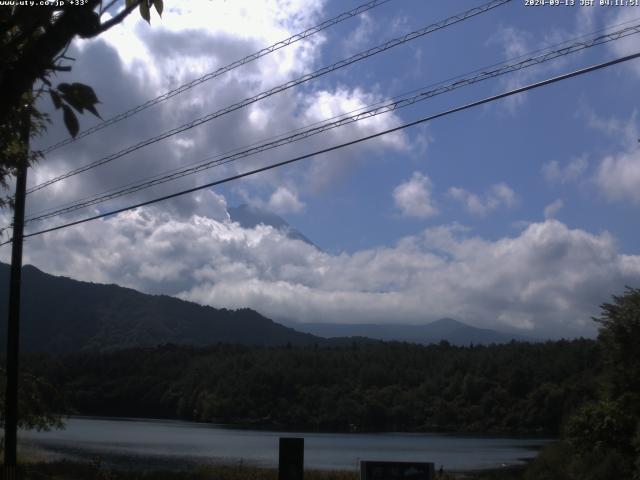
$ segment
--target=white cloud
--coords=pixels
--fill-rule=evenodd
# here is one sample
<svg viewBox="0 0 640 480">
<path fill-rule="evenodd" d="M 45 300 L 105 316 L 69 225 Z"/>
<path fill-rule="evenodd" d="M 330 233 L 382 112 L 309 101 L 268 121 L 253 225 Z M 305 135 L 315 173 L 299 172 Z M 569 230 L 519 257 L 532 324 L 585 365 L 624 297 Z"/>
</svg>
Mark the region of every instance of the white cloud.
<svg viewBox="0 0 640 480">
<path fill-rule="evenodd" d="M 539 49 L 550 47 L 560 48 L 576 42 L 579 38 L 592 33 L 597 29 L 597 8 L 580 8 L 575 10 L 574 23 L 562 28 L 556 26 L 534 33 L 512 26 L 500 25 L 489 39 L 486 45 L 496 45 L 501 49 L 505 60 L 524 59 L 526 54 L 535 55 L 540 53 Z M 498 83 L 506 90 L 514 89 L 544 78 L 555 72 L 563 70 L 572 59 L 581 56 L 584 52 L 576 52 L 570 56 L 557 58 L 551 62 L 541 64 L 533 68 L 527 68 L 519 70 L 499 79 Z M 505 105 L 508 112 L 513 115 L 525 104 L 528 97 L 528 93 L 522 93 L 507 98 L 500 105 Z M 619 42 L 610 42 L 611 46 Z"/>
<path fill-rule="evenodd" d="M 576 26 L 575 30 L 574 35 L 584 35 L 593 32 L 596 28 L 596 16 L 597 8 L 578 8 L 576 14 Z"/>
<path fill-rule="evenodd" d="M 341 86 L 332 91 L 321 89 L 299 99 L 304 108 L 299 120 L 304 124 L 314 124 L 323 120 L 361 111 L 367 106 L 379 103 L 385 99 L 379 95 L 367 92 L 358 87 L 351 89 Z M 402 123 L 397 115 L 383 114 L 332 130 L 328 133 L 313 138 L 306 151 L 325 148 L 330 145 L 340 144 L 398 126 Z M 354 167 L 354 160 L 371 162 L 371 156 L 353 156 L 348 151 L 337 158 L 320 157 L 312 159 L 303 179 L 313 193 L 325 191 Z M 396 132 L 362 144 L 358 147 L 360 151 L 372 154 L 379 152 L 380 148 L 408 153 L 411 147 L 405 134 L 401 132 Z"/>
<path fill-rule="evenodd" d="M 268 203 L 268 208 L 277 213 L 297 213 L 303 210 L 305 206 L 304 203 L 299 200 L 297 194 L 285 187 L 279 186 L 272 194 Z"/>
<path fill-rule="evenodd" d="M 586 112 L 587 123 L 593 129 L 610 138 L 616 147 L 614 152 L 604 155 L 600 161 L 592 178 L 592 182 L 607 199 L 613 201 L 628 201 L 635 204 L 640 204 L 640 132 L 637 125 L 637 113 L 634 109 L 629 118 L 625 120 L 613 117 L 609 118 L 603 118 L 590 111 Z"/>
<path fill-rule="evenodd" d="M 266 226 L 246 230 L 229 221 L 224 197 L 207 191 L 108 219 L 29 239 L 25 246 L 25 260 L 49 272 L 100 282 L 114 282 L 149 292 L 173 294 L 216 306 L 253 307 L 276 319 L 286 317 L 309 321 L 389 322 L 399 320 L 419 323 L 449 315 L 482 327 L 512 326 L 555 335 L 593 332 L 589 318 L 610 295 L 640 280 L 640 257 L 620 254 L 612 237 L 571 228 L 554 220 L 530 224 L 515 236 L 492 241 L 475 237 L 458 225 L 439 227 L 401 239 L 397 244 L 333 256 Z M 100 112 L 107 118 L 305 28 L 321 20 L 324 1 L 204 2 L 198 0 L 168 6 L 164 17 L 149 27 L 135 15 L 96 41 L 78 43 L 73 48 L 82 50 L 69 78 L 92 85 L 101 99 Z M 293 89 L 162 142 L 29 197 L 29 209 L 38 210 L 121 185 L 287 131 L 384 100 L 376 90 L 356 84 L 334 85 L 330 77 L 308 89 Z M 181 95 L 137 116 L 51 154 L 29 174 L 31 185 L 201 116 L 321 66 L 322 33 Z M 275 171 L 241 182 L 249 198 L 281 210 L 296 211 L 305 207 L 296 192 L 308 196 L 330 187 L 355 165 L 392 151 L 410 154 L 417 148 L 400 132 L 334 155 L 310 160 L 303 166 Z M 127 203 L 193 186 L 211 176 L 219 177 L 311 151 L 401 124 L 394 113 L 376 117 L 249 159 L 125 199 Z M 428 176 L 418 172 L 394 190 L 394 200 L 402 214 L 427 218 L 438 213 Z M 619 153 L 606 156 L 597 170 L 602 191 L 627 192 L 625 198 L 632 198 L 635 183 L 633 150 L 626 144 Z M 517 204 L 516 193 L 506 184 L 496 184 L 483 194 L 453 188 L 452 192 L 470 211 L 482 214 Z M 513 31 L 504 38 L 508 56 L 524 52 L 530 39 Z M 62 122 L 55 120 L 45 144 L 66 136 Z M 576 174 L 576 169 L 556 164 L 557 179 Z M 621 131 L 610 121 L 602 130 Z M 83 117 L 83 127 L 94 121 Z"/>
<path fill-rule="evenodd" d="M 366 12 L 359 16 L 358 25 L 344 40 L 345 49 L 344 49 L 347 55 L 351 55 L 367 46 L 371 40 L 376 29 L 376 24 L 371 15 L 367 12 Z"/>
<path fill-rule="evenodd" d="M 129 15 L 121 25 L 106 32 L 100 38 L 116 48 L 127 68 L 144 76 L 162 89 L 169 87 L 170 82 L 182 82 L 226 64 L 262 47 L 283 39 L 315 23 L 325 3 L 321 0 L 282 1 L 272 0 L 257 2 L 250 0 L 237 0 L 233 2 L 204 2 L 197 0 L 184 0 L 167 6 L 162 19 L 155 19 L 150 26 L 137 15 Z M 278 80 L 309 65 L 313 55 L 312 50 L 326 38 L 321 34 L 281 50 L 265 58 L 267 71 L 270 76 L 263 79 Z M 236 45 L 230 47 L 228 39 L 235 39 Z M 91 42 L 79 42 L 83 46 Z M 166 45 L 163 40 L 172 40 Z M 178 58 L 179 52 L 185 56 Z"/>
<path fill-rule="evenodd" d="M 489 44 L 498 44 L 503 48 L 506 58 L 515 58 L 525 54 L 529 51 L 528 44 L 532 41 L 531 36 L 528 32 L 511 27 L 507 27 L 501 26 L 488 41 Z"/>
<path fill-rule="evenodd" d="M 395 204 L 400 210 L 403 216 L 425 218 L 432 217 L 438 213 L 437 208 L 432 198 L 432 183 L 427 176 L 419 172 L 414 172 L 410 180 L 395 187 L 393 194 Z"/>
<path fill-rule="evenodd" d="M 576 181 L 581 178 L 587 169 L 589 164 L 589 163 L 585 155 L 572 160 L 563 166 L 559 162 L 555 160 L 545 163 L 542 168 L 542 172 L 547 181 L 551 183 L 555 183 L 564 184 Z"/>
<path fill-rule="evenodd" d="M 433 227 L 419 234 L 403 238 L 394 247 L 378 247 L 347 254 L 332 255 L 266 226 L 243 230 L 237 223 L 196 215 L 184 217 L 157 207 L 150 207 L 27 240 L 24 260 L 52 273 L 90 281 L 116 283 L 154 293 L 166 293 L 213 306 L 230 308 L 251 307 L 274 319 L 288 318 L 302 321 L 401 322 L 421 323 L 448 315 L 486 328 L 515 328 L 535 334 L 556 336 L 593 334 L 594 326 L 589 317 L 598 313 L 598 305 L 625 287 L 640 282 L 640 256 L 619 254 L 615 241 L 608 233 L 592 234 L 552 220 L 531 224 L 515 236 L 491 241 L 473 235 L 458 225 Z M 1 252 L 6 261 L 9 250 Z"/>
<path fill-rule="evenodd" d="M 483 196 L 469 192 L 461 187 L 451 187 L 448 191 L 448 196 L 462 204 L 468 212 L 480 216 L 484 216 L 499 208 L 513 208 L 517 202 L 517 197 L 515 193 L 509 186 L 504 183 L 499 183 L 491 186 Z"/>
<path fill-rule="evenodd" d="M 607 136 L 612 140 L 622 146 L 635 145 L 638 138 L 637 120 L 638 114 L 635 108 L 631 113 L 628 119 L 622 119 L 614 117 L 605 118 L 598 115 L 592 110 L 583 107 L 581 110 L 582 117 L 586 117 L 587 125 L 601 134 Z"/>
<path fill-rule="evenodd" d="M 544 210 L 544 215 L 545 219 L 550 219 L 555 217 L 558 211 L 564 207 L 564 202 L 560 199 L 556 199 L 556 200 L 546 206 Z"/>
<path fill-rule="evenodd" d="M 487 45 L 497 44 L 501 49 L 506 60 L 510 60 L 518 58 L 531 50 L 530 46 L 533 42 L 532 35 L 528 32 L 510 26 L 508 27 L 500 26 L 492 37 L 488 40 Z M 530 69 L 523 69 L 500 78 L 499 83 L 507 90 L 511 90 L 522 86 L 530 81 L 534 74 Z M 525 92 L 514 96 L 511 96 L 504 100 L 507 109 L 511 114 L 515 113 L 517 109 L 525 103 L 527 97 Z"/>
<path fill-rule="evenodd" d="M 595 177 L 595 181 L 597 185 L 609 200 L 630 201 L 636 204 L 640 204 L 640 150 L 636 149 L 635 151 L 624 152 L 603 158 L 598 167 Z"/>
<path fill-rule="evenodd" d="M 609 49 L 617 56 L 625 56 L 637 52 L 638 43 L 636 35 L 632 35 L 614 42 L 610 42 L 607 44 Z M 626 25 L 632 25 L 637 24 L 637 13 L 636 9 L 627 9 L 621 8 L 619 9 L 615 9 L 616 14 L 609 17 L 606 26 L 610 28 L 616 25 L 626 22 L 631 22 Z M 640 66 L 636 60 L 631 62 L 626 62 L 625 68 L 629 71 L 633 72 L 635 75 L 640 76 Z"/>
<path fill-rule="evenodd" d="M 101 102 L 99 109 L 103 118 L 109 118 L 167 91 L 318 23 L 324 16 L 325 0 L 241 1 L 216 3 L 186 0 L 167 7 L 162 19 L 154 18 L 150 27 L 135 14 L 96 40 L 74 42 L 70 55 L 78 58 L 70 75 L 61 72 L 60 81 L 82 82 L 93 86 Z M 381 101 L 384 97 L 354 82 L 348 85 L 334 84 L 328 76 L 321 85 L 291 89 L 134 152 L 129 155 L 45 189 L 30 197 L 29 212 L 53 207 L 211 158 L 292 130 Z M 36 184 L 150 138 L 316 69 L 320 66 L 325 33 L 321 32 L 198 86 L 119 123 L 52 153 L 30 173 L 29 186 Z M 349 175 L 353 166 L 364 160 L 374 161 L 390 151 L 410 151 L 409 143 L 403 133 L 398 132 L 345 150 L 339 156 L 332 154 L 306 160 L 303 166 L 275 170 L 245 179 L 241 186 L 266 205 L 277 187 L 294 185 L 309 196 L 333 187 L 336 181 Z M 197 185 L 210 178 L 216 179 L 264 166 L 274 161 L 294 157 L 399 125 L 401 119 L 393 112 L 343 127 L 258 155 L 236 161 L 104 204 L 106 208 L 115 208 Z M 36 139 L 34 148 L 44 147 L 67 136 L 58 112 L 53 112 L 54 122 L 46 138 Z M 85 116 L 80 120 L 84 129 L 98 120 Z M 41 109 L 51 110 L 50 99 L 43 99 Z M 181 200 L 184 209 L 190 200 Z"/>
<path fill-rule="evenodd" d="M 514 191 L 510 187 L 503 183 L 499 183 L 490 187 L 489 193 L 488 195 L 489 199 L 488 203 L 491 206 L 495 205 L 496 208 L 501 205 L 511 208 L 515 205 L 516 201 L 516 196 Z"/>
</svg>

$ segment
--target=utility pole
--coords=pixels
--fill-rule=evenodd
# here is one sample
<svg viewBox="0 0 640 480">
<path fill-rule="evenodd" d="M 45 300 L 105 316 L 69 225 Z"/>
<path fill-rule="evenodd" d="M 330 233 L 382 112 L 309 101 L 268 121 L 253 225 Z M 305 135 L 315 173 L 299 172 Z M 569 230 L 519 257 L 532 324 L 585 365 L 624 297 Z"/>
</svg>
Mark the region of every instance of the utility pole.
<svg viewBox="0 0 640 480">
<path fill-rule="evenodd" d="M 31 112 L 30 108 L 26 108 L 21 133 L 21 141 L 25 148 L 25 155 L 23 161 L 19 163 L 17 169 L 12 244 L 12 250 L 9 293 L 8 331 L 7 336 L 6 385 L 4 439 L 4 468 L 8 478 L 15 478 L 17 441 L 19 348 L 19 331 L 22 261 L 24 220 L 27 171 L 28 167 Z"/>
</svg>

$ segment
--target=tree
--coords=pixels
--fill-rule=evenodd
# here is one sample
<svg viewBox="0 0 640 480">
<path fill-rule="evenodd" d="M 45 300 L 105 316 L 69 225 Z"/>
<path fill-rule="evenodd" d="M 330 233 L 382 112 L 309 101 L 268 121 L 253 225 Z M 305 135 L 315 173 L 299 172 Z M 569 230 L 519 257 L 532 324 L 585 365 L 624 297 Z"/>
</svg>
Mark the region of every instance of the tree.
<svg viewBox="0 0 640 480">
<path fill-rule="evenodd" d="M 20 385 L 20 417 L 18 423 L 20 428 L 29 429 L 35 429 L 39 431 L 46 431 L 52 428 L 61 428 L 63 425 L 62 415 L 58 414 L 66 409 L 60 392 L 50 383 L 43 378 L 28 373 L 22 374 Z M 5 371 L 0 367 L 0 389 L 4 390 Z M 4 403 L 0 401 L 0 425 L 4 424 Z"/>
<path fill-rule="evenodd" d="M 640 415 L 640 351 L 638 347 L 640 343 L 640 289 L 627 288 L 623 296 L 613 296 L 614 302 L 602 304 L 602 317 L 594 319 L 600 324 L 599 335 L 599 340 L 604 350 L 605 365 L 607 374 L 606 381 L 610 396 L 624 402 L 629 409 L 636 412 Z"/>
<path fill-rule="evenodd" d="M 8 175 L 16 176 L 16 187 L 14 215 L 7 345 L 6 395 L 4 404 L 5 454 L 5 474 L 13 478 L 16 461 L 16 434 L 20 419 L 18 368 L 20 284 L 27 168 L 40 154 L 29 152 L 29 138 L 45 130 L 49 117 L 36 109 L 35 103 L 41 95 L 48 93 L 56 109 L 62 111 L 65 124 L 72 137 L 78 133 L 79 123 L 75 112 L 82 114 L 86 110 L 99 117 L 96 107 L 98 99 L 91 87 L 80 83 L 62 83 L 54 87 L 50 78 L 55 72 L 72 70 L 66 53 L 74 37 L 93 38 L 119 23 L 137 7 L 142 17 L 149 22 L 151 5 L 161 14 L 163 9 L 163 0 L 125 0 L 124 5 L 115 0 L 64 0 L 53 2 L 44 0 L 38 5 L 14 5 L 0 10 L 0 113 L 0 185 L 6 185 Z M 119 8 L 116 14 L 104 21 L 103 17 L 111 8 Z M 6 201 L 0 198 L 0 208 Z"/>
<path fill-rule="evenodd" d="M 52 75 L 60 71 L 70 71 L 72 58 L 66 56 L 67 49 L 74 38 L 93 38 L 118 24 L 135 9 L 139 8 L 141 16 L 149 22 L 152 5 L 160 15 L 163 9 L 163 0 L 127 0 L 123 5 L 117 0 L 82 0 L 75 2 L 52 2 L 48 5 L 0 7 L 0 101 L 0 184 L 6 185 L 8 176 L 15 175 L 17 167 L 26 160 L 29 165 L 39 158 L 37 153 L 28 154 L 20 135 L 22 125 L 27 119 L 31 124 L 31 136 L 41 133 L 46 127 L 49 118 L 34 107 L 35 102 L 42 94 L 49 94 L 56 109 L 62 111 L 63 120 L 70 134 L 74 137 L 80 128 L 76 113 L 82 114 L 86 110 L 97 116 L 98 99 L 91 87 L 80 83 L 62 83 L 54 86 L 51 81 Z M 114 15 L 105 20 L 114 8 L 120 8 Z"/>
<path fill-rule="evenodd" d="M 53 385 L 42 378 L 29 374 L 22 374 L 19 389 L 19 397 L 20 401 L 19 410 L 18 426 L 24 429 L 49 430 L 53 428 L 63 428 L 63 418 L 58 412 L 66 410 L 60 393 Z M 4 391 L 6 375 L 4 369 L 0 368 L 0 391 Z M 4 426 L 5 415 L 4 402 L 0 402 L 0 426 Z M 0 441 L 0 451 L 4 446 L 4 436 Z"/>
<path fill-rule="evenodd" d="M 622 472 L 619 477 L 611 476 L 607 478 L 632 478 L 640 480 L 640 348 L 640 290 L 628 287 L 622 296 L 614 296 L 612 303 L 601 304 L 601 316 L 593 319 L 600 324 L 598 339 L 602 349 L 605 364 L 602 380 L 604 388 L 601 401 L 583 406 L 568 422 L 566 428 L 566 437 L 583 466 L 590 466 L 596 460 L 602 465 L 606 464 Z M 587 478 L 599 478 L 594 475 Z M 607 474 L 605 468 L 603 475 Z"/>
</svg>

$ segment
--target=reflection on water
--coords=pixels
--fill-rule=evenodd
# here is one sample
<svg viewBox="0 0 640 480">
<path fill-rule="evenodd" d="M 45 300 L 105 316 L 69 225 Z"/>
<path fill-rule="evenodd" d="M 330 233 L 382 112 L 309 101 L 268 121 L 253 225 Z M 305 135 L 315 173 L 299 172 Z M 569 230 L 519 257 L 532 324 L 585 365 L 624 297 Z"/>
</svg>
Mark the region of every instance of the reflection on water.
<svg viewBox="0 0 640 480">
<path fill-rule="evenodd" d="M 317 469 L 338 469 L 355 470 L 361 460 L 429 461 L 450 470 L 464 470 L 495 467 L 505 464 L 513 464 L 535 456 L 539 447 L 549 440 L 458 436 L 431 434 L 385 433 L 377 434 L 299 433 L 230 429 L 215 425 L 173 421 L 156 420 L 88 418 L 72 418 L 67 421 L 67 429 L 48 432 L 20 432 L 24 448 L 35 449 L 47 458 L 76 458 L 99 457 L 109 464 L 123 466 L 134 464 L 139 468 L 182 468 L 211 463 L 246 464 L 268 467 L 277 467 L 278 451 L 278 438 L 282 436 L 297 436 L 305 438 L 305 467 Z"/>
</svg>

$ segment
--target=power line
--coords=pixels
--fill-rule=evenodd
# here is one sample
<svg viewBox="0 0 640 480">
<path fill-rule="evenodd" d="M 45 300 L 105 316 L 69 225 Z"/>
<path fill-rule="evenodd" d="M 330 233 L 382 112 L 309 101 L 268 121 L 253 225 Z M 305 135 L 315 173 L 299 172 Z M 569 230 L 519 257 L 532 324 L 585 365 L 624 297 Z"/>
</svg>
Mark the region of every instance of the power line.
<svg viewBox="0 0 640 480">
<path fill-rule="evenodd" d="M 594 65 L 525 86 L 508 91 L 457 107 L 370 135 L 283 161 L 202 185 L 159 197 L 154 199 L 117 209 L 90 217 L 34 232 L 24 235 L 24 239 L 77 225 L 156 203 L 236 180 L 322 154 L 337 150 L 427 122 L 439 118 L 504 98 L 595 71 L 640 57 L 640 52 L 636 53 Z M 3 242 L 0 246 L 10 243 L 13 239 Z"/>
<path fill-rule="evenodd" d="M 361 112 L 379 106 L 385 107 L 383 100 L 342 114 L 259 141 L 244 147 L 239 147 L 221 154 L 207 157 L 186 167 L 180 167 L 87 197 L 79 201 L 68 202 L 57 207 L 48 208 L 33 212 L 27 221 L 43 220 L 58 215 L 71 212 L 166 182 L 250 155 L 258 152 L 251 151 L 250 147 L 261 145 L 261 151 L 267 150 L 261 143 L 270 140 L 282 141 L 289 139 L 288 143 L 302 139 L 286 135 L 296 133 L 317 125 L 326 124 L 332 120 L 343 118 L 343 124 L 346 116 L 360 112 L 366 114 L 371 112 Z M 582 35 L 497 63 L 474 70 L 467 74 L 457 75 L 423 88 L 414 90 L 391 98 L 395 103 L 406 100 L 408 96 L 417 93 L 422 96 L 417 101 L 445 92 L 424 92 L 424 88 L 441 86 L 450 81 L 462 79 L 464 81 L 446 91 L 484 80 L 487 75 L 495 76 L 543 62 L 590 47 L 619 39 L 638 32 L 640 24 L 615 31 L 610 30 L 640 20 L 640 17 Z M 587 41 L 571 43 L 578 39 L 583 39 L 607 31 L 611 31 L 595 37 Z M 463 76 L 480 71 L 479 78 L 467 79 Z M 525 59 L 517 64 L 504 66 L 511 61 Z M 322 130 L 326 130 L 340 125 L 325 125 Z M 11 226 L 0 228 L 0 234 Z M 529 56 L 546 51 L 546 53 L 533 57 Z M 214 158 L 218 159 L 214 162 L 206 162 Z M 567 48 L 556 48 L 565 44 Z M 493 68 L 503 65 L 502 69 Z M 402 104 L 394 109 L 403 108 Z M 233 153 L 237 155 L 230 159 Z M 196 166 L 197 170 L 189 167 Z M 555 48 L 555 51 L 547 51 Z"/>
<path fill-rule="evenodd" d="M 54 178 L 30 188 L 26 193 L 31 193 L 57 182 L 114 160 L 146 146 L 190 129 L 221 116 L 229 113 L 288 89 L 377 54 L 420 37 L 490 10 L 511 1 L 512 0 L 494 0 L 486 4 L 469 10 L 418 30 L 409 33 L 335 63 L 331 65 L 302 76 L 254 96 L 200 118 L 196 119 L 157 136 L 137 144 Z"/>
<path fill-rule="evenodd" d="M 113 188 L 85 198 L 81 201 L 92 199 L 144 181 L 149 181 L 200 163 L 234 153 L 260 144 L 267 141 L 283 138 L 288 135 L 340 118 L 378 106 L 382 105 L 390 100 L 396 101 L 410 95 L 418 93 L 427 88 L 439 86 L 452 81 L 461 79 L 468 75 L 480 72 L 485 72 L 490 69 L 523 59 L 548 50 L 569 44 L 579 39 L 587 38 L 599 33 L 609 31 L 621 26 L 640 21 L 640 16 L 632 19 L 568 39 L 557 44 L 548 44 L 544 47 L 486 66 L 433 83 L 427 86 L 397 95 L 387 99 L 346 112 L 284 132 L 280 134 L 258 140 L 250 144 L 232 149 L 223 153 L 211 156 L 184 166 L 178 167 Z M 42 209 L 31 213 L 32 216 L 52 211 L 56 209 L 76 204 L 78 200 L 67 202 L 56 207 Z M 621 32 L 614 32 L 605 35 L 614 35 Z M 6 229 L 2 228 L 0 232 Z"/>
<path fill-rule="evenodd" d="M 271 45 L 249 55 L 217 69 L 137 106 L 104 121 L 79 133 L 74 137 L 69 137 L 42 150 L 43 155 L 48 153 L 130 117 L 152 106 L 167 100 L 200 84 L 222 75 L 241 66 L 252 62 L 285 47 L 307 38 L 328 28 L 386 3 L 392 0 L 372 0 L 346 12 L 340 14 L 317 25 Z"/>
<path fill-rule="evenodd" d="M 375 55 L 423 36 L 491 10 L 497 7 L 510 2 L 512 0 L 494 0 L 481 6 L 470 9 L 460 14 L 449 17 L 439 22 L 390 40 L 382 44 L 307 74 L 229 106 L 187 123 L 173 129 L 107 156 L 44 182 L 27 190 L 27 194 L 32 193 L 62 180 L 105 164 L 144 147 L 188 130 L 226 114 L 232 112 L 286 90 Z"/>
<path fill-rule="evenodd" d="M 163 174 L 155 176 L 152 180 L 133 182 L 122 187 L 55 208 L 48 209 L 39 215 L 33 215 L 25 221 L 29 222 L 43 220 L 98 204 L 190 175 L 281 146 L 305 139 L 323 132 L 382 114 L 401 109 L 447 92 L 539 64 L 599 45 L 635 34 L 640 33 L 640 23 L 589 40 L 576 43 L 491 70 L 486 70 L 474 76 L 458 79 L 455 83 L 443 84 L 436 88 L 410 95 L 406 94 L 391 102 L 374 104 L 373 108 L 351 115 L 347 114 L 340 116 L 335 120 L 330 119 L 312 128 L 296 130 L 294 134 L 287 136 L 280 136 L 270 141 L 252 146 L 243 150 L 239 149 L 220 155 L 212 156 L 194 166 L 179 168 Z"/>
</svg>

